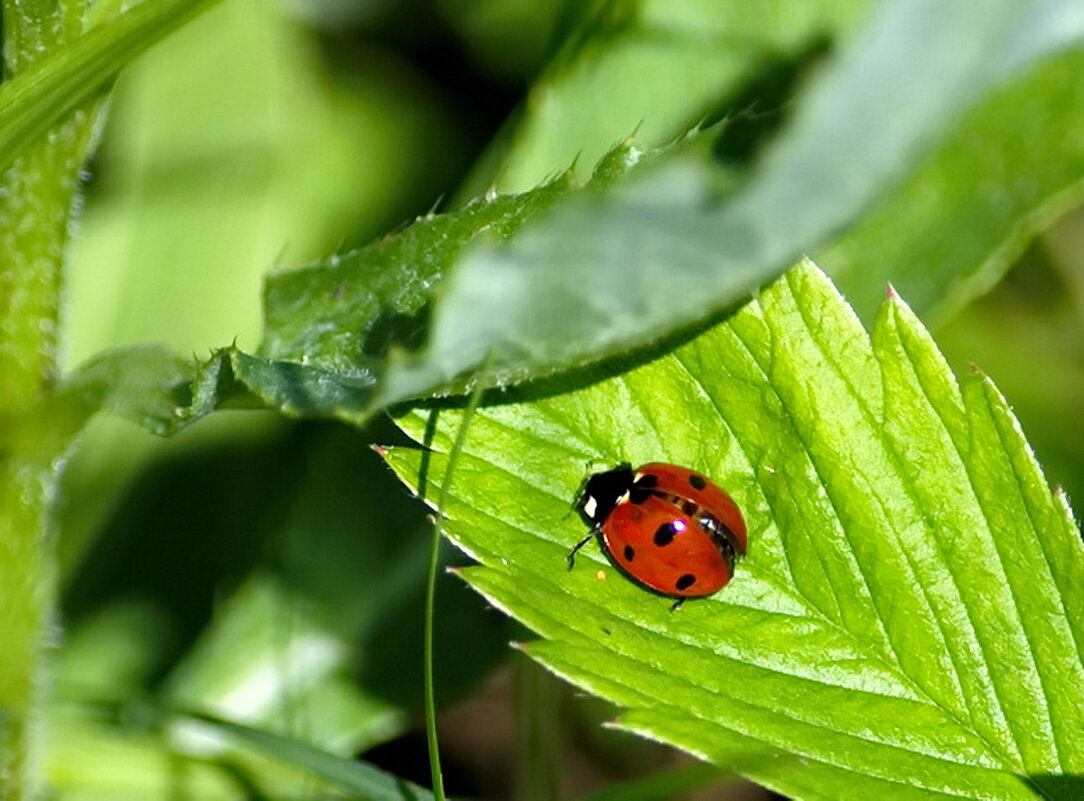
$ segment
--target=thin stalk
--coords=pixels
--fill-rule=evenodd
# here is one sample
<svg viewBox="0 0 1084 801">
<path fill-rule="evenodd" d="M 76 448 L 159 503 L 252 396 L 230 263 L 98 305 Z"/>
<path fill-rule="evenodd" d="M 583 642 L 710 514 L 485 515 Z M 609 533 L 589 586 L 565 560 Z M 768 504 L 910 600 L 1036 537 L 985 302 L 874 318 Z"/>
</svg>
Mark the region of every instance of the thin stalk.
<svg viewBox="0 0 1084 801">
<path fill-rule="evenodd" d="M 436 801 L 446 801 L 438 747 L 433 666 L 433 638 L 436 582 L 439 566 L 439 552 L 443 534 L 445 502 L 459 456 L 462 451 L 471 419 L 479 404 L 483 391 L 483 382 L 478 379 L 472 392 L 448 459 L 438 495 L 437 510 L 430 553 L 425 610 L 424 645 L 423 649 L 426 729 L 433 793 Z"/>
</svg>

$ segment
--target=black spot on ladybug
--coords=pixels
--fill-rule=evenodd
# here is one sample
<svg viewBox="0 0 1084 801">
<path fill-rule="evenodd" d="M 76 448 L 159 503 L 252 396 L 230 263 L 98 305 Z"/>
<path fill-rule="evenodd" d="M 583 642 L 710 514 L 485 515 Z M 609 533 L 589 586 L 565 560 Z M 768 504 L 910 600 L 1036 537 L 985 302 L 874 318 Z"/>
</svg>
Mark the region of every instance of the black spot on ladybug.
<svg viewBox="0 0 1084 801">
<path fill-rule="evenodd" d="M 630 489 L 629 494 L 629 498 L 630 502 L 636 505 L 642 504 L 649 498 L 653 496 L 653 492 L 649 489 L 643 488 L 637 486 Z"/>
<path fill-rule="evenodd" d="M 700 507 L 694 501 L 685 501 L 681 504 L 681 508 L 684 514 L 691 517 L 696 515 Z"/>
<path fill-rule="evenodd" d="M 667 523 L 660 526 L 655 532 L 653 541 L 656 546 L 665 546 L 671 543 L 677 531 L 673 523 Z"/>
<path fill-rule="evenodd" d="M 692 487 L 698 490 L 703 490 L 706 486 L 706 480 L 702 476 L 695 474 L 691 474 L 688 479 L 689 482 Z"/>
<path fill-rule="evenodd" d="M 677 590 L 684 590 L 690 587 L 696 582 L 696 577 L 692 574 L 684 574 L 676 581 L 675 586 Z"/>
<path fill-rule="evenodd" d="M 632 562 L 635 557 L 635 549 L 630 545 L 625 545 L 623 553 L 624 557 L 627 562 Z"/>
</svg>

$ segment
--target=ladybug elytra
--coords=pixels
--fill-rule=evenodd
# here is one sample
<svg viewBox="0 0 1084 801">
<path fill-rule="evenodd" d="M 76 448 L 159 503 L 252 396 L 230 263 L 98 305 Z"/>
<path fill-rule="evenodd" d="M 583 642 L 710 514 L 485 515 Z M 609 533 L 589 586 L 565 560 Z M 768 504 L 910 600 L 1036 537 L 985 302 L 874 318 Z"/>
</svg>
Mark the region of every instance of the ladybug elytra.
<svg viewBox="0 0 1084 801">
<path fill-rule="evenodd" d="M 609 558 L 631 578 L 657 593 L 677 599 L 675 609 L 687 599 L 709 596 L 723 588 L 732 578 L 736 561 L 746 553 L 747 529 L 739 508 L 725 491 L 698 472 L 675 465 L 653 462 L 634 469 L 627 463 L 587 478 L 575 507 L 592 530 L 568 555 L 570 570 L 576 553 L 597 534 Z"/>
</svg>

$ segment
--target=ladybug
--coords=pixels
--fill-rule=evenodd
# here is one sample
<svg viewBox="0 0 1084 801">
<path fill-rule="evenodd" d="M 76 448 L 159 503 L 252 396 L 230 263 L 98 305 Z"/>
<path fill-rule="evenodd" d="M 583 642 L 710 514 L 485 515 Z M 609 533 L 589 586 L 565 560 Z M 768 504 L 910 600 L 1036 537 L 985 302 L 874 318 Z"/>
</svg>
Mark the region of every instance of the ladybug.
<svg viewBox="0 0 1084 801">
<path fill-rule="evenodd" d="M 736 560 L 746 554 L 747 529 L 739 508 L 725 491 L 698 472 L 679 466 L 653 461 L 634 470 L 628 462 L 586 478 L 575 508 L 592 531 L 569 552 L 568 561 L 571 570 L 576 552 L 598 534 L 607 556 L 626 574 L 654 592 L 677 599 L 672 609 L 677 609 L 686 599 L 713 595 L 731 580 Z"/>
</svg>

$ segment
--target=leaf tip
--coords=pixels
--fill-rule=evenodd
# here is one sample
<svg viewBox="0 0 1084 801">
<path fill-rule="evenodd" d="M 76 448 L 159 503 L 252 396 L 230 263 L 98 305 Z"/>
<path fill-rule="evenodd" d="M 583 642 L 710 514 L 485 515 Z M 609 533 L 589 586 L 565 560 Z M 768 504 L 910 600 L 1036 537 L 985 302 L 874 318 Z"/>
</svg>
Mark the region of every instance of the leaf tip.
<svg viewBox="0 0 1084 801">
<path fill-rule="evenodd" d="M 1070 498 L 1062 486 L 1055 486 L 1052 491 L 1052 496 L 1054 501 L 1064 518 L 1069 521 L 1071 526 L 1079 527 L 1072 509 Z"/>
</svg>

